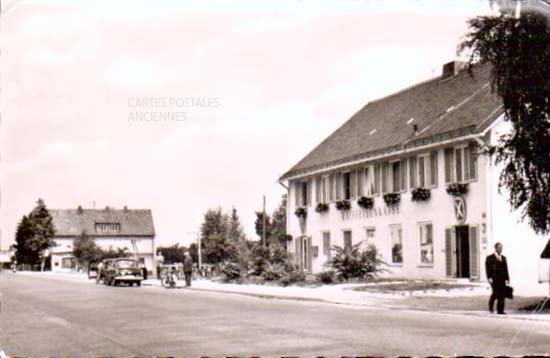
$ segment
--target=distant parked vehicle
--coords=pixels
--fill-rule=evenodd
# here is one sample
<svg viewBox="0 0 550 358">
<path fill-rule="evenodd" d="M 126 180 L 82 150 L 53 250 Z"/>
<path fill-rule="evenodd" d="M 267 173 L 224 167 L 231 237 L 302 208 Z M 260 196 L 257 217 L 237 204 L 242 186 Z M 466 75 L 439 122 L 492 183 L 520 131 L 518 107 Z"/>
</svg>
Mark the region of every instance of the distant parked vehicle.
<svg viewBox="0 0 550 358">
<path fill-rule="evenodd" d="M 126 258 L 117 258 L 105 262 L 105 265 L 101 271 L 103 282 L 109 285 L 114 286 L 120 283 L 125 283 L 131 285 L 141 286 L 141 281 L 143 280 L 142 271 L 137 260 Z"/>
</svg>

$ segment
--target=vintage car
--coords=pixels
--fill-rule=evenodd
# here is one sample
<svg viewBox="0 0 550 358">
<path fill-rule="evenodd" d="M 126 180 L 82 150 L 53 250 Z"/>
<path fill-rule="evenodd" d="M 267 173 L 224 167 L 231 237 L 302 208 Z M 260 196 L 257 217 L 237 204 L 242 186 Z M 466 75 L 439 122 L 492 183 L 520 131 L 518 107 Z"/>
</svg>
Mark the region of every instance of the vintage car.
<svg viewBox="0 0 550 358">
<path fill-rule="evenodd" d="M 142 272 L 138 261 L 128 258 L 118 258 L 116 259 L 106 260 L 100 274 L 103 281 L 106 284 L 114 286 L 120 283 L 125 283 L 131 285 L 136 284 L 134 285 L 140 286 L 143 279 Z"/>
</svg>

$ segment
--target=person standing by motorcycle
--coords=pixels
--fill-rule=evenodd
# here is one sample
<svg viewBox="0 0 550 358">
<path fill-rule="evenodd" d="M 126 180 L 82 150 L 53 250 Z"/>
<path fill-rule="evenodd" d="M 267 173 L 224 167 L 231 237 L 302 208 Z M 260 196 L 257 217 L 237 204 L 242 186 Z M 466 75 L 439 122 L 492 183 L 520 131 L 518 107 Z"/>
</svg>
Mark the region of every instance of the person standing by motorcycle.
<svg viewBox="0 0 550 358">
<path fill-rule="evenodd" d="M 193 261 L 189 252 L 187 251 L 184 256 L 183 269 L 187 288 L 191 286 L 192 273 L 193 267 Z"/>
</svg>

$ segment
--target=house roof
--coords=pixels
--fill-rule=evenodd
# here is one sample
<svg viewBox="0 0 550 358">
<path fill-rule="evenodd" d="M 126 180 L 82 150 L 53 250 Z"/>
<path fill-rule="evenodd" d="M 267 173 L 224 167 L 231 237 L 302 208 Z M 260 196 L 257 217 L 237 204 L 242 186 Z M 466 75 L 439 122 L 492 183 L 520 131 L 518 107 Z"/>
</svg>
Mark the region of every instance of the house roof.
<svg viewBox="0 0 550 358">
<path fill-rule="evenodd" d="M 116 236 L 154 236 L 155 234 L 152 213 L 150 209 L 114 209 L 110 208 L 102 209 L 48 209 L 53 219 L 56 237 L 69 236 L 80 236 L 84 230 L 88 236 L 96 237 L 107 236 L 111 237 Z M 120 230 L 116 232 L 102 232 L 96 230 L 96 223 L 103 223 L 120 224 Z"/>
<path fill-rule="evenodd" d="M 438 77 L 418 84 L 391 95 L 368 103 L 282 176 L 280 180 L 302 175 L 329 167 L 384 154 L 388 154 L 400 150 L 471 134 L 481 133 L 503 113 L 501 102 L 497 95 L 492 93 L 490 85 L 491 66 L 487 64 L 477 64 L 469 71 L 463 70 L 449 77 Z M 413 124 L 417 126 L 417 132 L 415 136 Z"/>
</svg>

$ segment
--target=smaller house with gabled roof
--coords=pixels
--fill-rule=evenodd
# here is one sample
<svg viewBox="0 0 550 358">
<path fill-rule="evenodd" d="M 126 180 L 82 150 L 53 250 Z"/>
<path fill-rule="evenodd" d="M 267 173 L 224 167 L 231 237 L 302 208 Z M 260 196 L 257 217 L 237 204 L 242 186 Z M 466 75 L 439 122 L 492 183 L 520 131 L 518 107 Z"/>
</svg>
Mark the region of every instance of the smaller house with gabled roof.
<svg viewBox="0 0 550 358">
<path fill-rule="evenodd" d="M 129 209 L 125 207 L 121 209 L 115 209 L 108 207 L 101 209 L 86 209 L 79 207 L 75 209 L 49 209 L 53 222 L 55 233 L 54 240 L 57 245 L 50 249 L 52 271 L 68 271 L 76 269 L 76 260 L 73 254 L 73 244 L 75 239 L 85 233 L 88 237 L 93 238 L 98 246 L 105 250 L 127 249 L 132 256 L 136 255 L 143 262 L 148 271 L 154 271 L 155 265 L 155 231 L 151 209 Z"/>
<path fill-rule="evenodd" d="M 333 245 L 349 248 L 356 243 L 373 244 L 388 266 L 387 275 L 406 278 L 435 279 L 449 278 L 485 281 L 484 258 L 491 253 L 496 242 L 504 243 L 504 253 L 508 258 L 513 285 L 538 289 L 538 257 L 548 239 L 536 235 L 519 217 L 520 213 L 511 211 L 504 193 L 499 193 L 498 180 L 501 169 L 483 154 L 486 147 L 496 143 L 501 135 L 510 131 L 510 124 L 505 119 L 501 100 L 490 89 L 491 64 L 477 64 L 467 72 L 465 63 L 453 61 L 443 66 L 442 75 L 367 104 L 278 179 L 288 187 L 287 231 L 293 237 L 289 249 L 294 255 L 297 265 L 306 272 L 318 272 L 326 269 L 326 264 L 331 258 Z"/>
</svg>

